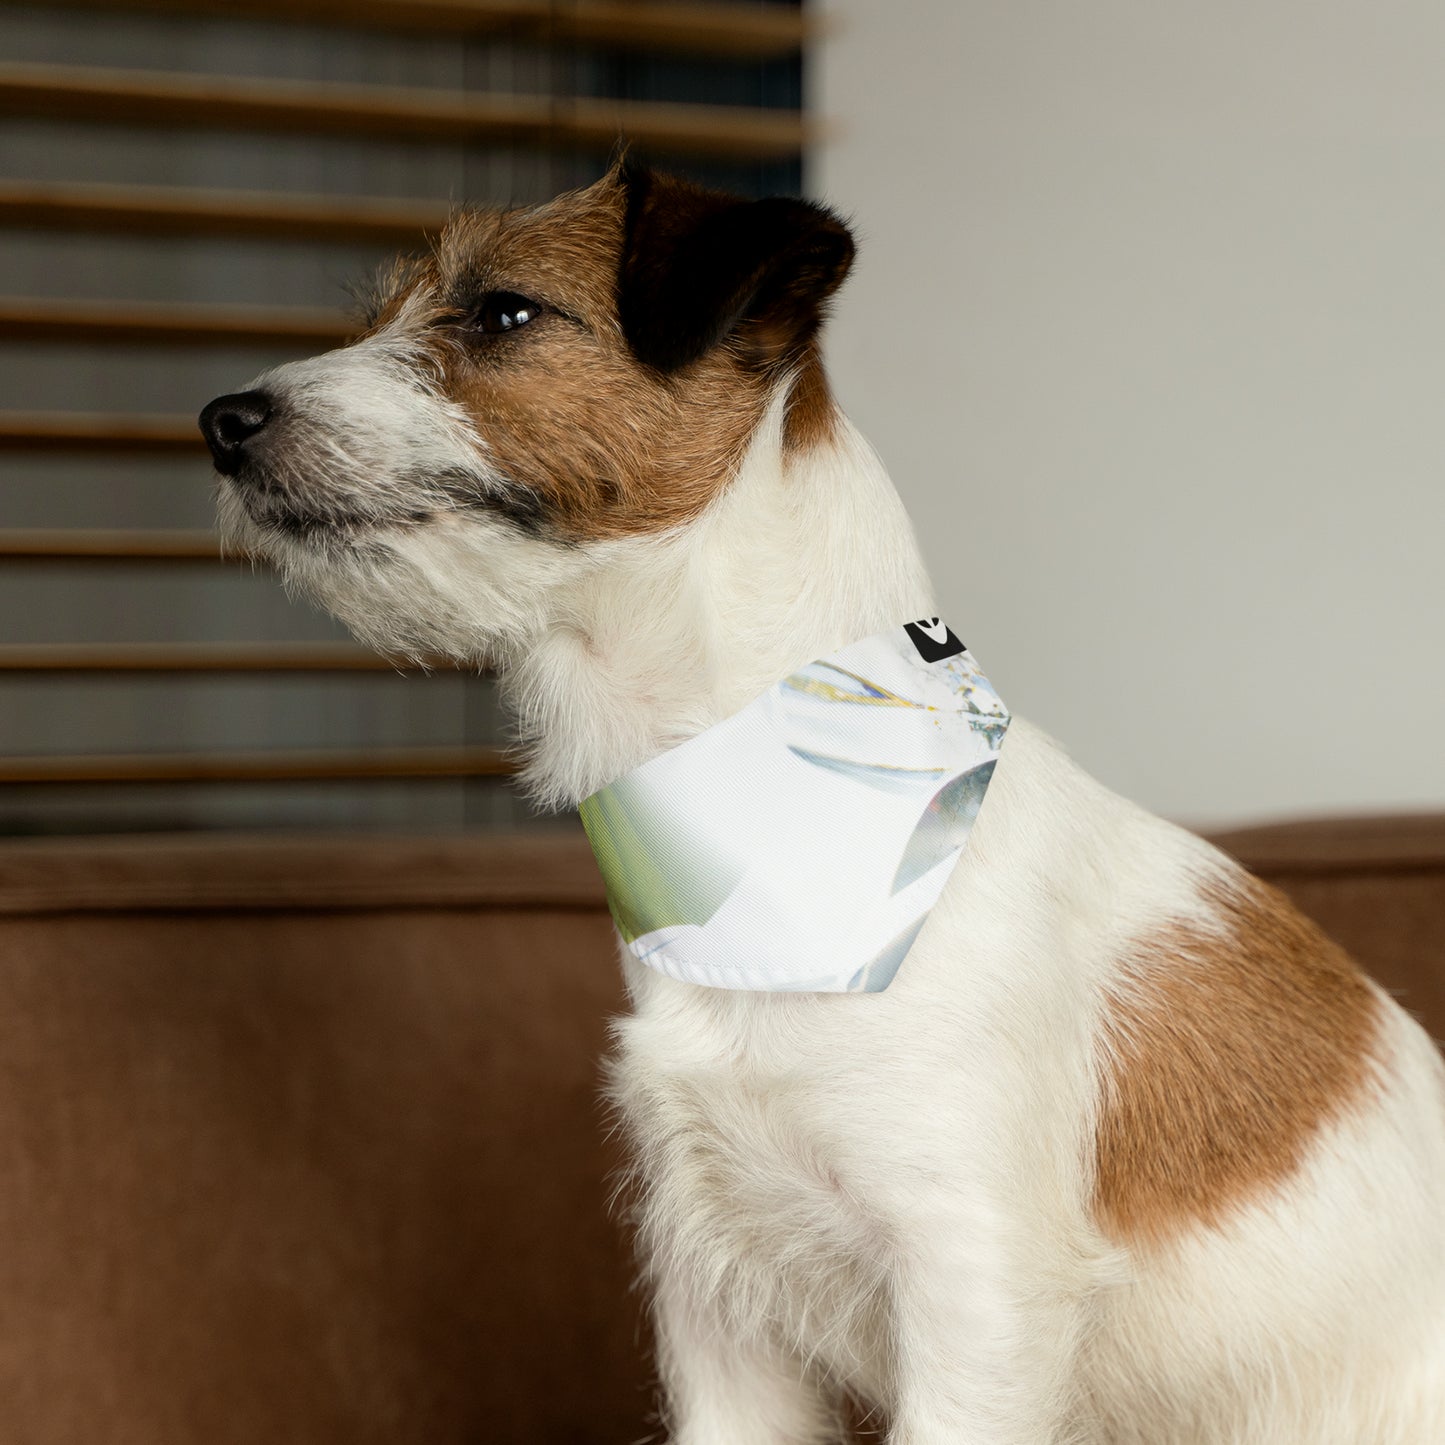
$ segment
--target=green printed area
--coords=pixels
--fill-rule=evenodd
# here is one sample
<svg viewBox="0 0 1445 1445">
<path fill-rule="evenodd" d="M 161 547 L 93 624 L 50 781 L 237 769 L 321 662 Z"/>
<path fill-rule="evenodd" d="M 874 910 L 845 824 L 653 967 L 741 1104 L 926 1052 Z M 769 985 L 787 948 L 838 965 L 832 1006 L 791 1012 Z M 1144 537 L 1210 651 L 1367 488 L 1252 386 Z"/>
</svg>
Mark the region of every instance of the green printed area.
<svg viewBox="0 0 1445 1445">
<path fill-rule="evenodd" d="M 645 788 L 626 778 L 584 800 L 578 811 L 602 873 L 614 921 L 626 943 L 662 927 L 706 923 L 736 887 L 743 868 L 683 829 L 676 819 L 665 819 Z"/>
</svg>

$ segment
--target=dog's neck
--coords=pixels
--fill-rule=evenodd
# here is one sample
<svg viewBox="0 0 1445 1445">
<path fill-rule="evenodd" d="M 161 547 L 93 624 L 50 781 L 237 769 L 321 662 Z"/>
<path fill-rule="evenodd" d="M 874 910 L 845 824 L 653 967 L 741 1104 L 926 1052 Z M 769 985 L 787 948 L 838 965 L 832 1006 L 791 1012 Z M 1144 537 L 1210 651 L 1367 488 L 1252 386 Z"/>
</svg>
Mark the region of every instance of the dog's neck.
<svg viewBox="0 0 1445 1445">
<path fill-rule="evenodd" d="M 503 690 L 518 717 L 526 755 L 526 780 L 539 799 L 558 807 L 575 803 L 634 767 L 732 714 L 788 672 L 853 641 L 934 611 L 932 592 L 909 521 L 881 462 L 860 434 L 840 415 L 830 439 L 795 454 L 784 444 L 781 401 L 770 410 L 729 488 L 701 518 L 673 535 L 599 545 L 595 569 L 557 590 L 546 629 L 502 675 Z"/>
</svg>

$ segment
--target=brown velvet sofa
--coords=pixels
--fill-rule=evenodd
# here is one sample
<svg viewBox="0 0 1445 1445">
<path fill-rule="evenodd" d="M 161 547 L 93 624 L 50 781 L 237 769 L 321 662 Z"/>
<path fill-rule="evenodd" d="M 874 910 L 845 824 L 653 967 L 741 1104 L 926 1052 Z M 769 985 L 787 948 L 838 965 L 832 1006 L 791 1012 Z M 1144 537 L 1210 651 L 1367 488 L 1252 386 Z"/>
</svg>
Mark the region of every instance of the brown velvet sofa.
<svg viewBox="0 0 1445 1445">
<path fill-rule="evenodd" d="M 580 834 L 443 840 L 202 837 L 0 843 L 0 1440 L 25 1445 L 522 1445 L 623 1445 L 656 1431 L 644 1325 L 624 1242 L 605 1205 L 616 1159 L 598 1102 L 599 1061 L 621 992 L 601 890 Z M 1235 832 L 1219 841 L 1284 888 L 1440 1034 L 1445 1034 L 1445 817 L 1316 822 Z"/>
</svg>

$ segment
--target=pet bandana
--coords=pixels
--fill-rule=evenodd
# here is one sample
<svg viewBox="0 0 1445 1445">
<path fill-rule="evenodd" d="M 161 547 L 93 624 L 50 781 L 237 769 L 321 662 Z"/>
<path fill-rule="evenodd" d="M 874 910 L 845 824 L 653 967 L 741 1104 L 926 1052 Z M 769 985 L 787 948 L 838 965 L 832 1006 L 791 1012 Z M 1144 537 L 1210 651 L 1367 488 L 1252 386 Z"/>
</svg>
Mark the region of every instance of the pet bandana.
<svg viewBox="0 0 1445 1445">
<path fill-rule="evenodd" d="M 889 985 L 947 882 L 982 804 L 1010 716 L 960 640 L 936 617 L 854 643 L 787 676 L 741 711 L 612 783 L 581 803 L 582 820 L 603 875 L 613 919 L 634 958 L 676 979 L 722 988 L 772 991 L 877 992 Z"/>
</svg>

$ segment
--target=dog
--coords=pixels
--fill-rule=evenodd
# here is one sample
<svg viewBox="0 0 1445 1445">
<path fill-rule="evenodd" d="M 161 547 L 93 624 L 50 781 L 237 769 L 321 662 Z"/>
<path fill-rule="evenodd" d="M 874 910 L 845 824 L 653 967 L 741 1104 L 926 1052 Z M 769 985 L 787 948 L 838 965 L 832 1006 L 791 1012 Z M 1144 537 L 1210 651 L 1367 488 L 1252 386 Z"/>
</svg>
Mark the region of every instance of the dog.
<svg viewBox="0 0 1445 1445">
<path fill-rule="evenodd" d="M 674 1445 L 819 1445 L 839 1439 L 850 1400 L 875 1411 L 893 1445 L 1422 1445 L 1445 1441 L 1445 1068 L 1427 1035 L 1289 904 L 1203 841 L 1109 793 L 1033 726 L 1014 721 L 972 834 L 935 909 L 890 988 L 868 995 L 742 992 L 678 982 L 623 956 L 632 1014 L 617 1023 L 611 1087 L 637 1161 L 639 1244 L 653 1304 L 666 1425 Z M 518 723 L 527 784 L 544 803 L 567 806 L 728 717 L 809 660 L 938 610 L 911 528 L 881 462 L 834 404 L 820 359 L 819 328 L 855 253 L 845 222 L 810 202 L 728 197 L 622 159 L 595 185 L 526 210 L 458 212 L 431 254 L 386 275 L 360 340 L 323 356 L 279 367 L 204 409 L 224 531 L 387 653 L 493 666 Z"/>
</svg>

